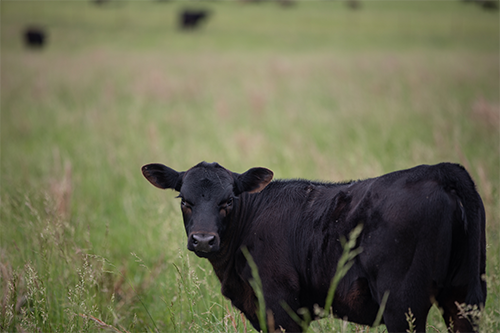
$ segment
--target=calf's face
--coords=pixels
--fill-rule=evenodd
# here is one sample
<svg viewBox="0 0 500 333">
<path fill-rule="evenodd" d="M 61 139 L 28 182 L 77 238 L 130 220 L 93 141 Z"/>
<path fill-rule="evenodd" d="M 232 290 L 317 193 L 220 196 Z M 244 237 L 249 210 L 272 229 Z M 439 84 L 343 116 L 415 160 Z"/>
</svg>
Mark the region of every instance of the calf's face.
<svg viewBox="0 0 500 333">
<path fill-rule="evenodd" d="M 244 192 L 259 192 L 272 180 L 273 172 L 264 168 L 253 168 L 242 174 L 233 173 L 216 163 L 210 163 L 203 162 L 184 172 L 178 172 L 161 164 L 149 164 L 142 167 L 142 172 L 146 179 L 155 186 L 162 189 L 170 188 L 179 192 L 184 223 L 188 239 L 188 249 L 195 252 L 199 257 L 206 257 L 219 251 L 224 234 L 230 220 L 231 214 L 237 203 L 238 196 Z"/>
</svg>

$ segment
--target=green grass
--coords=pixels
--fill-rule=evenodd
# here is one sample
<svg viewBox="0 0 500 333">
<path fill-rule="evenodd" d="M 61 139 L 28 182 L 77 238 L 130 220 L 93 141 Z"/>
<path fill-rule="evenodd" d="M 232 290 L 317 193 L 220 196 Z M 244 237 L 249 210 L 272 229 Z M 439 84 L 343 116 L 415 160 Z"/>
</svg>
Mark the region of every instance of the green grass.
<svg viewBox="0 0 500 333">
<path fill-rule="evenodd" d="M 463 163 L 476 181 L 487 210 L 488 262 L 487 266 L 488 298 L 483 319 L 483 332 L 500 331 L 500 209 L 498 187 L 500 182 L 499 111 L 499 15 L 460 1 L 364 1 L 360 10 L 351 12 L 341 1 L 308 1 L 285 9 L 274 3 L 248 4 L 226 1 L 202 3 L 213 12 L 203 30 L 181 33 L 176 27 L 176 15 L 185 2 L 125 2 L 95 6 L 88 2 L 37 1 L 33 2 L 1 1 L 1 100 L 0 257 L 1 305 L 0 326 L 3 331 L 94 331 L 98 325 L 90 315 L 122 331 L 237 332 L 252 329 L 220 294 L 220 286 L 208 262 L 188 253 L 179 208 L 173 192 L 156 190 L 140 175 L 141 165 L 159 161 L 181 171 L 203 160 L 216 161 L 238 173 L 256 165 L 271 168 L 278 178 L 297 177 L 337 181 L 370 177 L 419 164 L 449 161 Z M 25 50 L 20 39 L 22 28 L 30 23 L 45 25 L 50 33 L 48 47 L 40 51 Z M 311 325 L 312 332 L 362 330 L 361 327 L 327 318 Z M 430 331 L 446 331 L 437 309 L 433 308 L 428 321 Z"/>
</svg>

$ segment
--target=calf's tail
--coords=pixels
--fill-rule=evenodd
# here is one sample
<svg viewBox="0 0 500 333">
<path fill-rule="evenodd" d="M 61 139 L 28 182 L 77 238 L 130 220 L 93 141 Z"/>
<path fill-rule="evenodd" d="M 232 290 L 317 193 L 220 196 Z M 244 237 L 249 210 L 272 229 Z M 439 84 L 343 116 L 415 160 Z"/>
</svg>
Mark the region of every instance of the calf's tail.
<svg viewBox="0 0 500 333">
<path fill-rule="evenodd" d="M 452 253 L 451 286 L 467 286 L 466 304 L 475 305 L 479 307 L 483 307 L 486 299 L 486 283 L 483 277 L 485 273 L 486 255 L 485 224 L 485 213 L 483 203 L 477 191 L 474 183 L 468 172 L 460 165 L 447 163 L 443 165 L 440 174 L 442 182 L 448 192 L 453 193 L 457 201 L 458 208 L 453 229 Z"/>
</svg>

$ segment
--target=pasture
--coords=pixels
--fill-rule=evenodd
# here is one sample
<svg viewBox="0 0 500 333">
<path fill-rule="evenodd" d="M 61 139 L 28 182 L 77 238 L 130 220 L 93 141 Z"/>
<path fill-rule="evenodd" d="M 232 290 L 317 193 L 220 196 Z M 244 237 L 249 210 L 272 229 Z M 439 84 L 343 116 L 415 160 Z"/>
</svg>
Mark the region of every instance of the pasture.
<svg viewBox="0 0 500 333">
<path fill-rule="evenodd" d="M 302 1 L 286 7 L 273 2 L 249 3 L 233 1 L 190 2 L 176 1 L 114 1 L 97 5 L 87 1 L 0 1 L 1 24 L 0 297 L 0 330 L 11 332 L 94 332 L 99 327 L 110 331 L 185 332 L 250 332 L 254 330 L 219 292 L 220 285 L 208 262 L 186 250 L 186 237 L 175 192 L 155 190 L 143 177 L 139 168 L 146 163 L 160 162 L 182 171 L 201 161 L 216 162 L 237 173 L 259 165 L 273 170 L 276 178 L 306 178 L 333 181 L 369 178 L 402 168 L 445 161 L 462 163 L 472 175 L 485 204 L 487 219 L 487 268 L 488 298 L 481 324 L 482 332 L 500 332 L 500 205 L 499 201 L 500 163 L 499 11 L 488 11 L 464 1 L 363 1 L 357 10 L 351 10 L 342 1 Z M 207 9 L 211 14 L 198 30 L 179 31 L 176 14 L 187 5 Z M 311 324 L 310 332 L 384 332 L 384 326 L 370 329 L 329 318 Z M 34 51 L 23 46 L 22 30 L 31 23 L 44 27 L 48 34 L 46 46 Z M 447 332 L 435 306 L 428 317 L 428 332 Z"/>
</svg>

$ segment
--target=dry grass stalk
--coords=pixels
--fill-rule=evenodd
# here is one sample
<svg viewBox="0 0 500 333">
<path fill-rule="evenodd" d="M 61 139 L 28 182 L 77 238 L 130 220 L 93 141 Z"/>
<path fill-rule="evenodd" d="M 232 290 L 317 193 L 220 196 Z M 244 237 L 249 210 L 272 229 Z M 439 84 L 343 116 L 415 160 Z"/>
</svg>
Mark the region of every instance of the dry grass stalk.
<svg viewBox="0 0 500 333">
<path fill-rule="evenodd" d="M 9 327 L 14 317 L 14 313 L 15 309 L 14 306 L 16 302 L 16 296 L 17 276 L 14 274 L 12 274 L 12 269 L 9 264 L 4 264 L 0 262 L 0 268 L 2 280 L 8 282 L 3 285 L 3 292 L 1 314 L 1 319 L 0 324 L 4 327 Z"/>
<path fill-rule="evenodd" d="M 479 163 L 477 167 L 477 171 L 479 178 L 479 188 L 484 201 L 489 204 L 493 203 L 494 202 L 493 193 L 493 186 L 491 181 L 487 174 L 487 173 L 486 169 L 482 163 Z"/>
<path fill-rule="evenodd" d="M 120 328 L 124 331 L 122 331 L 111 325 L 107 324 L 103 321 L 95 317 L 90 315 L 88 316 L 84 314 L 79 314 L 82 318 L 93 321 L 94 322 L 97 324 L 98 328 L 103 329 L 111 330 L 111 331 L 119 333 L 131 333 L 122 327 Z"/>
<path fill-rule="evenodd" d="M 227 316 L 231 321 L 233 327 L 235 331 L 237 331 L 237 327 L 235 318 L 234 317 L 229 309 L 228 305 L 226 303 L 225 307 L 226 307 L 227 314 L 226 318 Z"/>
<path fill-rule="evenodd" d="M 493 129 L 498 129 L 500 126 L 500 105 L 496 105 L 486 100 L 483 96 L 479 96 L 475 101 L 472 107 L 472 115 L 474 118 L 479 120 L 486 126 Z"/>
<path fill-rule="evenodd" d="M 64 219 L 66 219 L 70 216 L 71 206 L 71 198 L 73 190 L 72 179 L 72 165 L 70 161 L 65 161 L 64 166 L 64 171 L 62 172 L 59 167 L 60 163 L 60 155 L 58 149 L 54 153 L 55 172 L 56 176 L 50 180 L 50 193 L 51 197 L 54 201 L 56 212 L 58 215 Z"/>
</svg>

